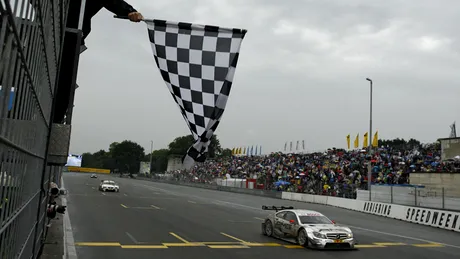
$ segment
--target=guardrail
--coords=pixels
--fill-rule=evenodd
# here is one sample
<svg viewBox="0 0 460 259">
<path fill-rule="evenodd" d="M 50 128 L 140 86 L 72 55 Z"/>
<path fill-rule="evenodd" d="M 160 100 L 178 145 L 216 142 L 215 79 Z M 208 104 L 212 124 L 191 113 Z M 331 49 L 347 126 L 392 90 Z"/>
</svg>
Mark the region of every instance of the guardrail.
<svg viewBox="0 0 460 259">
<path fill-rule="evenodd" d="M 49 139 L 52 126 L 51 115 L 57 80 L 68 4 L 71 0 L 50 0 L 46 1 L 24 0 L 8 0 L 0 2 L 0 173 L 0 258 L 38 258 L 46 235 L 48 195 L 50 182 L 60 183 L 61 168 L 58 164 L 50 165 L 46 162 Z"/>
</svg>

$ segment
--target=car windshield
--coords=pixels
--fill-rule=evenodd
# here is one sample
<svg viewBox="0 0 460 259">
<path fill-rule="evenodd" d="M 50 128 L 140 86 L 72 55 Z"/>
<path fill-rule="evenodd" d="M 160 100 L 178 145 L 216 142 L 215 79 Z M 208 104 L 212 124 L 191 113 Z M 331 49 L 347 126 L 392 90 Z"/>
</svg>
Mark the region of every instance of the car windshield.
<svg viewBox="0 0 460 259">
<path fill-rule="evenodd" d="M 299 216 L 301 224 L 332 224 L 332 221 L 330 220 L 326 217 L 322 215 L 303 215 Z"/>
<path fill-rule="evenodd" d="M 114 185 L 115 185 L 115 182 L 111 181 L 104 181 L 103 184 Z"/>
</svg>

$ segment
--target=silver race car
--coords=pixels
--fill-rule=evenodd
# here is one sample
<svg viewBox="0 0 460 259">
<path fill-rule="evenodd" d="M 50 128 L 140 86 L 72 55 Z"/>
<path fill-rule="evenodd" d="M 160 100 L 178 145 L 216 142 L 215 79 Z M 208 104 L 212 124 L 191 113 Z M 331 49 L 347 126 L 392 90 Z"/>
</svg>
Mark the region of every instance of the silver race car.
<svg viewBox="0 0 460 259">
<path fill-rule="evenodd" d="M 296 244 L 310 248 L 325 249 L 355 249 L 356 242 L 352 232 L 348 227 L 338 225 L 324 215 L 316 211 L 301 209 L 295 209 L 291 207 L 262 206 L 262 210 L 274 210 L 275 212 L 268 216 L 262 224 L 262 233 L 267 236 L 274 237 L 290 242 L 295 242 Z"/>
</svg>

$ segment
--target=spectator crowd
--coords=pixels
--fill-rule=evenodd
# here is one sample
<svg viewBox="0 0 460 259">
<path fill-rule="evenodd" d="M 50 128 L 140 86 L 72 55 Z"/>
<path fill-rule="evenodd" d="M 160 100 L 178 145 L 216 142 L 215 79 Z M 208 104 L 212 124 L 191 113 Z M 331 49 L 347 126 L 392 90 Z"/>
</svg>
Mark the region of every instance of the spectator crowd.
<svg viewBox="0 0 460 259">
<path fill-rule="evenodd" d="M 196 165 L 189 171 L 182 171 L 166 172 L 167 177 L 177 180 L 197 182 L 215 183 L 217 178 L 256 179 L 258 188 L 337 196 L 351 198 L 355 197 L 357 189 L 367 189 L 369 163 L 371 163 L 372 176 L 371 180 L 373 184 L 410 184 L 410 172 L 460 172 L 460 159 L 454 159 L 450 161 L 441 161 L 440 151 L 430 147 L 423 147 L 416 150 L 398 150 L 390 148 L 380 148 L 375 150 L 371 156 L 366 150 L 347 151 L 342 149 L 330 149 L 323 153 L 298 154 L 278 152 L 263 156 L 235 156 L 208 161 Z"/>
</svg>

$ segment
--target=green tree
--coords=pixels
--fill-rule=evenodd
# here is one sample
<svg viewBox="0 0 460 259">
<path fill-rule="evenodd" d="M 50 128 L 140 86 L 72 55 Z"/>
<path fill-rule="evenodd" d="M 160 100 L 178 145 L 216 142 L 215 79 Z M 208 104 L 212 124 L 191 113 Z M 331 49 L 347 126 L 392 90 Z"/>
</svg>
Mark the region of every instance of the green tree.
<svg viewBox="0 0 460 259">
<path fill-rule="evenodd" d="M 82 167 L 94 168 L 109 169 L 111 168 L 109 166 L 108 168 L 108 163 L 107 163 L 110 158 L 110 154 L 103 150 L 98 151 L 92 154 L 88 152 L 82 154 Z"/>
<path fill-rule="evenodd" d="M 152 165 L 151 172 L 165 172 L 167 169 L 168 162 L 168 158 L 170 154 L 170 151 L 167 149 L 161 149 L 157 150 L 154 150 L 152 153 Z"/>
<path fill-rule="evenodd" d="M 93 155 L 92 153 L 88 152 L 82 154 L 82 162 L 81 166 L 84 167 L 88 167 L 92 168 L 96 164 L 96 160 Z"/>
<path fill-rule="evenodd" d="M 208 157 L 211 158 L 216 158 L 216 157 L 221 155 L 223 151 L 219 140 L 217 137 L 217 135 L 213 135 L 212 139 L 211 137 L 211 142 L 208 148 Z M 231 149 L 230 152 L 231 154 Z"/>
<path fill-rule="evenodd" d="M 192 135 L 185 135 L 187 136 L 183 136 L 175 138 L 168 146 L 170 153 L 170 155 L 176 155 L 183 156 L 187 151 L 195 142 L 195 140 Z M 212 139 L 211 137 L 211 142 L 208 148 L 208 152 L 207 157 L 211 158 L 215 158 L 218 155 L 222 153 L 222 147 L 221 147 L 219 139 L 218 140 L 217 135 L 213 135 Z"/>
<path fill-rule="evenodd" d="M 192 135 L 185 135 L 187 136 L 183 136 L 175 138 L 168 146 L 171 155 L 176 155 L 183 156 L 187 151 L 195 142 L 195 141 Z"/>
<path fill-rule="evenodd" d="M 114 142 L 110 144 L 109 149 L 109 153 L 112 153 L 115 147 L 119 144 L 121 143 L 118 142 Z"/>
<path fill-rule="evenodd" d="M 95 158 L 95 163 L 94 167 L 97 168 L 111 169 L 111 167 L 108 167 L 108 163 L 107 162 L 110 158 L 110 154 L 104 150 L 101 150 L 93 154 L 94 160 Z"/>
<path fill-rule="evenodd" d="M 139 163 L 145 158 L 144 148 L 138 144 L 129 140 L 125 140 L 120 143 L 115 142 L 110 145 L 110 155 L 113 160 L 115 164 L 115 168 L 119 170 L 119 172 L 127 172 L 131 174 L 139 172 Z"/>
<path fill-rule="evenodd" d="M 227 148 L 225 149 L 223 149 L 221 155 L 219 156 L 224 157 L 231 157 L 232 155 L 232 150 Z"/>
</svg>

